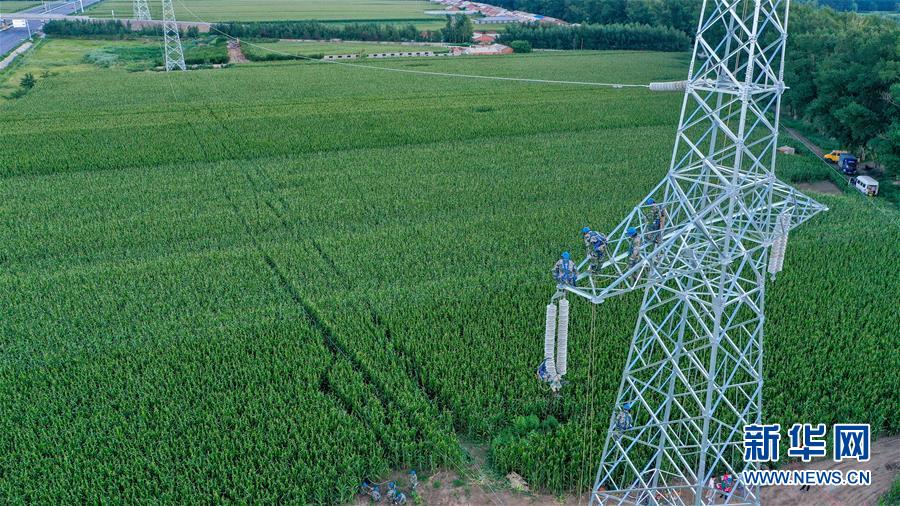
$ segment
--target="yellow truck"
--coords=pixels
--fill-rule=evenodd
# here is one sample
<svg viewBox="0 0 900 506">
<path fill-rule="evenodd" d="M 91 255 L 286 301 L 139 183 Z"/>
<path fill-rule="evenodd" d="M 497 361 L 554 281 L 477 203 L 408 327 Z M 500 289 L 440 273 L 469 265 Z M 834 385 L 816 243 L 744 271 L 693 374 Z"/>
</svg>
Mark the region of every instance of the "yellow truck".
<svg viewBox="0 0 900 506">
<path fill-rule="evenodd" d="M 839 159 L 842 154 L 847 154 L 849 151 L 839 150 L 834 150 L 829 153 L 824 155 L 823 158 L 834 163 L 838 163 Z"/>
</svg>

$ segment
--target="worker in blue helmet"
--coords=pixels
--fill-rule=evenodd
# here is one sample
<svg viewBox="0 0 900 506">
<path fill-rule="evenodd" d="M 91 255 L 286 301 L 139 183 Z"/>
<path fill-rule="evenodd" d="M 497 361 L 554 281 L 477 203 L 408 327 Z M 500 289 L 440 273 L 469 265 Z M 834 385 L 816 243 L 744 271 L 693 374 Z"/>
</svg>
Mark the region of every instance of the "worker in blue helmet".
<svg viewBox="0 0 900 506">
<path fill-rule="evenodd" d="M 416 472 L 413 468 L 408 474 L 408 478 L 411 492 L 415 492 L 418 487 L 418 480 Z"/>
<path fill-rule="evenodd" d="M 539 380 L 543 382 L 547 382 L 551 380 L 550 374 L 547 368 L 547 358 L 541 362 L 541 363 L 537 369 L 536 375 Z"/>
<path fill-rule="evenodd" d="M 633 424 L 632 414 L 631 413 L 632 403 L 624 403 L 619 411 L 616 415 L 615 422 L 615 430 L 620 433 L 632 428 Z"/>
<path fill-rule="evenodd" d="M 628 256 L 629 261 L 628 268 L 630 269 L 636 265 L 640 259 L 641 247 L 641 237 L 636 228 L 634 227 L 629 227 L 626 231 L 626 235 L 629 239 Z M 638 275 L 637 271 L 631 275 L 635 281 Z"/>
<path fill-rule="evenodd" d="M 558 283 L 565 284 L 574 285 L 577 275 L 575 262 L 571 260 L 569 252 L 566 251 L 561 254 L 561 258 L 556 263 L 552 272 Z"/>
<path fill-rule="evenodd" d="M 650 207 L 647 218 L 650 231 L 647 238 L 649 244 L 660 244 L 662 240 L 662 231 L 666 225 L 668 216 L 664 206 L 658 203 L 651 197 L 645 200 L 645 205 Z"/>
<path fill-rule="evenodd" d="M 361 494 L 369 496 L 373 502 L 380 502 L 382 497 L 378 485 L 370 483 L 368 480 L 364 480 L 360 487 L 360 492 Z"/>
<path fill-rule="evenodd" d="M 589 268 L 591 272 L 598 272 L 606 255 L 607 249 L 607 239 L 602 233 L 592 230 L 588 227 L 583 227 L 582 233 L 586 248 L 586 253 L 589 259 Z"/>
<path fill-rule="evenodd" d="M 548 383 L 554 395 L 558 395 L 562 385 L 561 377 L 551 375 L 551 374 L 547 367 L 548 359 L 544 359 L 539 366 L 536 374 L 538 379 L 542 382 Z"/>
<path fill-rule="evenodd" d="M 388 486 L 388 490 L 386 496 L 390 500 L 391 504 L 399 505 L 406 504 L 407 499 L 404 493 L 397 488 L 395 482 L 390 482 Z"/>
</svg>

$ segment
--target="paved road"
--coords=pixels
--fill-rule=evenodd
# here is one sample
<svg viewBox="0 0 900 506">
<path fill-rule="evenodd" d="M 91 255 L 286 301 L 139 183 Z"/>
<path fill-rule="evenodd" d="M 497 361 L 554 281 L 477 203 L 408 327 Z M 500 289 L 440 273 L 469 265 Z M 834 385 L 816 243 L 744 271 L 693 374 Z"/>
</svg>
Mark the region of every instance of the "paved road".
<svg viewBox="0 0 900 506">
<path fill-rule="evenodd" d="M 46 12 L 43 6 L 38 6 L 11 14 L 3 14 L 3 19 L 28 19 L 28 23 L 32 33 L 41 29 L 46 20 L 54 15 L 61 17 L 80 11 L 80 6 L 78 2 L 55 1 L 47 4 Z M 11 28 L 0 32 L 0 55 L 5 54 L 19 45 L 28 38 L 28 28 Z M 85 8 L 102 0 L 82 0 Z"/>
</svg>

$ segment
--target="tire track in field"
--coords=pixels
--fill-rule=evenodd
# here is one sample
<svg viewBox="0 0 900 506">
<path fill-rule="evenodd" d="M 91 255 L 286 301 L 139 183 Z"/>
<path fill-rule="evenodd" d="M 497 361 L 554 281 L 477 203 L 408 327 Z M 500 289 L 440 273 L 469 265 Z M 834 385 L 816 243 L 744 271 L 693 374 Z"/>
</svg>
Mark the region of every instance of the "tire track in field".
<svg viewBox="0 0 900 506">
<path fill-rule="evenodd" d="M 321 336 L 326 347 L 336 360 L 343 358 L 362 379 L 364 384 L 374 387 L 375 396 L 386 413 L 390 413 L 389 402 L 393 402 L 406 412 L 410 407 L 404 408 L 388 386 L 370 373 L 361 360 L 339 343 L 333 330 L 315 308 L 294 285 L 286 274 L 284 270 L 260 243 L 227 186 L 223 186 L 223 192 L 233 211 L 240 221 L 252 244 L 275 277 L 282 288 L 300 309 L 303 315 Z M 377 435 L 380 448 L 386 452 L 390 446 L 383 438 L 384 431 L 382 427 L 374 427 L 363 417 L 344 401 L 331 387 L 326 373 L 321 379 L 319 387 L 320 391 L 334 399 L 348 415 L 356 419 L 365 427 L 370 427 Z M 268 192 L 274 192 L 274 182 L 262 169 L 258 159 L 254 159 L 254 171 L 257 179 L 267 182 Z M 283 212 L 277 210 L 270 199 L 266 199 L 265 204 L 279 220 L 283 227 L 290 232 L 294 229 Z M 327 255 L 315 239 L 311 237 L 311 242 L 322 260 L 333 267 L 333 272 L 341 273 L 332 259 Z M 427 442 L 427 426 L 412 424 L 416 432 L 412 443 Z M 210 107 L 207 112 L 229 136 L 232 132 Z M 260 187 L 254 178 L 246 174 L 256 201 L 260 198 Z M 434 406 L 435 402 L 421 386 L 421 382 L 413 381 L 419 388 L 425 398 Z M 275 199 L 281 205 L 281 209 L 291 208 L 282 196 Z M 220 142 L 222 149 L 232 155 L 231 149 L 224 142 Z"/>
<path fill-rule="evenodd" d="M 376 336 L 380 335 L 388 342 L 411 383 L 415 386 L 438 413 L 449 411 L 442 410 L 438 394 L 423 383 L 418 367 L 418 362 L 407 349 L 398 345 L 390 329 L 375 309 L 370 300 L 366 299 L 365 303 L 369 313 L 369 326 Z M 297 304 L 301 306 L 329 343 L 347 357 L 355 370 L 364 376 L 366 383 L 377 386 L 379 396 L 386 395 L 388 389 L 378 383 L 371 375 L 366 373 L 364 366 L 358 361 L 351 358 L 346 349 L 337 345 L 334 339 L 334 332 L 315 311 L 312 307 L 293 286 L 272 257 L 266 253 L 260 249 L 267 264 Z M 325 251 L 318 240 L 313 237 L 309 237 L 310 242 L 322 262 L 329 267 L 327 271 L 332 279 L 346 279 L 345 275 L 333 259 Z M 291 224 L 283 212 L 277 211 L 271 200 L 265 200 L 265 204 L 279 220 L 286 232 L 295 232 L 295 225 Z M 267 181 L 268 193 L 274 193 L 275 182 L 262 169 L 258 159 L 254 159 L 254 167 L 257 178 Z M 220 118 L 212 107 L 208 107 L 208 113 L 222 128 L 231 137 L 231 131 L 226 122 Z M 282 209 L 292 208 L 283 197 L 277 195 L 276 199 Z M 258 187 L 248 174 L 248 179 L 252 181 L 254 195 L 258 197 Z M 247 227 L 247 232 L 255 243 L 256 239 L 252 235 L 252 231 Z M 424 434 L 417 428 L 418 435 L 424 438 Z M 223 146 L 230 153 L 230 148 Z"/>
<path fill-rule="evenodd" d="M 275 261 L 261 245 L 228 186 L 222 184 L 223 195 L 231 208 L 234 215 L 240 222 L 252 245 L 288 295 L 301 309 L 303 315 L 321 337 L 326 348 L 332 355 L 332 360 L 346 359 L 353 369 L 361 375 L 367 383 L 372 384 L 368 376 L 357 361 L 352 358 L 343 347 L 334 341 L 332 331 L 321 319 L 313 308 L 302 297 Z M 356 413 L 330 388 L 322 389 L 322 385 L 327 385 L 327 373 L 323 373 L 320 379 L 319 390 L 334 401 L 347 415 L 356 420 L 364 427 L 368 426 L 367 422 Z M 211 166 L 217 163 L 212 162 L 209 151 L 199 131 L 191 121 L 186 121 L 195 138 L 203 156 Z M 254 196 L 258 196 L 259 190 L 254 179 L 247 174 L 247 179 L 253 190 Z M 288 223 L 282 214 L 275 212 L 270 202 L 266 201 L 267 206 L 280 218 L 284 225 Z M 219 142 L 221 148 L 231 153 L 230 147 L 223 142 Z M 387 402 L 379 396 L 378 400 L 387 412 Z M 383 442 L 379 442 L 383 451 L 387 447 Z M 195 108 L 194 113 L 203 113 L 199 108 Z M 220 121 L 214 114 L 210 114 L 216 121 Z M 227 161 L 219 161 L 219 165 L 224 165 Z M 383 390 L 376 390 L 376 394 L 381 394 Z"/>
</svg>

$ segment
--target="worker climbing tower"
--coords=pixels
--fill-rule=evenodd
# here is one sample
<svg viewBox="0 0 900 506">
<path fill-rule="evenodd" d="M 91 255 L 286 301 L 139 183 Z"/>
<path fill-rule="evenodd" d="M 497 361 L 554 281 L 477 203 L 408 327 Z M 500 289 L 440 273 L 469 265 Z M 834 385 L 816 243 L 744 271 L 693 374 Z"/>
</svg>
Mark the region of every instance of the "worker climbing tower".
<svg viewBox="0 0 900 506">
<path fill-rule="evenodd" d="M 170 71 L 174 69 L 186 70 L 179 30 L 175 17 L 174 8 L 172 0 L 162 0 L 163 23 L 165 67 L 166 71 Z"/>
<path fill-rule="evenodd" d="M 152 20 L 148 4 L 148 0 L 133 0 L 134 19 L 141 21 L 148 21 Z"/>
<path fill-rule="evenodd" d="M 756 467 L 742 459 L 743 425 L 761 422 L 764 309 L 766 274 L 781 271 L 788 231 L 826 208 L 777 179 L 774 172 L 789 4 L 789 0 L 704 0 L 687 82 L 662 88 L 683 88 L 682 112 L 668 175 L 607 236 L 601 265 L 590 270 L 591 257 L 580 262 L 576 282 L 560 282 L 551 303 L 573 294 L 597 305 L 610 297 L 636 290 L 643 291 L 643 299 L 613 411 L 592 496 L 593 504 L 759 504 L 758 489 L 734 483 L 722 499 L 715 479 Z M 556 316 L 548 307 L 545 352 L 551 350 L 550 319 Z M 768 261 L 770 248 L 774 250 L 772 263 Z"/>
</svg>

